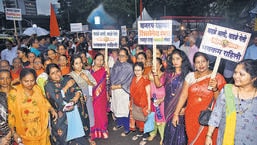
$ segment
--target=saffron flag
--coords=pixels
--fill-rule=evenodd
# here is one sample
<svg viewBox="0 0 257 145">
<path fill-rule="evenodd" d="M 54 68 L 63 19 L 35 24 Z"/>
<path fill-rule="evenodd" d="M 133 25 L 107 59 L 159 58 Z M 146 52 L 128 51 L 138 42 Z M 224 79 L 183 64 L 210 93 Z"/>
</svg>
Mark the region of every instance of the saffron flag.
<svg viewBox="0 0 257 145">
<path fill-rule="evenodd" d="M 58 24 L 54 9 L 51 3 L 50 5 L 50 36 L 52 37 L 56 36 L 60 36 L 60 33 Z"/>
</svg>

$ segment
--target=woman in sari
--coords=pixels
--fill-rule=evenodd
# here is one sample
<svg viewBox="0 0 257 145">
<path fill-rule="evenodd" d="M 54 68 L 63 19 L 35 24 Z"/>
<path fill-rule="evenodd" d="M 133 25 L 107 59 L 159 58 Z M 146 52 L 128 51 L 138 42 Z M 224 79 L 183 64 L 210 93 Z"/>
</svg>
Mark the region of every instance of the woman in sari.
<svg viewBox="0 0 257 145">
<path fill-rule="evenodd" d="M 68 59 L 66 55 L 60 55 L 58 60 L 58 64 L 61 70 L 62 75 L 66 75 L 70 73 L 70 67 L 68 65 Z"/>
<path fill-rule="evenodd" d="M 57 121 L 51 119 L 52 134 L 51 134 L 56 145 L 83 145 L 88 144 L 86 137 L 88 137 L 90 129 L 89 126 L 89 120 L 85 100 L 83 96 L 79 87 L 75 83 L 71 86 L 65 86 L 68 81 L 72 79 L 70 76 L 62 77 L 61 71 L 57 64 L 52 63 L 47 65 L 46 72 L 48 75 L 48 81 L 45 86 L 46 96 L 49 101 L 52 105 L 57 111 L 58 117 Z"/>
<path fill-rule="evenodd" d="M 12 76 L 12 84 L 14 85 L 19 83 L 19 76 L 22 69 L 23 68 L 22 63 L 20 58 L 17 57 L 13 59 L 13 67 L 10 71 Z"/>
<path fill-rule="evenodd" d="M 8 111 L 7 98 L 6 93 L 2 92 L 0 92 L 0 141 L 1 145 L 9 145 L 11 144 L 11 140 L 12 134 L 8 125 Z"/>
<path fill-rule="evenodd" d="M 36 72 L 37 76 L 38 76 L 44 72 L 44 68 L 42 62 L 43 64 L 43 59 L 40 57 L 36 57 L 33 62 L 33 68 Z"/>
<path fill-rule="evenodd" d="M 165 89 L 164 108 L 164 113 L 166 121 L 166 125 L 164 131 L 164 137 L 163 144 L 166 145 L 185 145 L 187 144 L 187 140 L 186 136 L 185 127 L 184 108 L 179 113 L 179 125 L 175 128 L 172 123 L 172 118 L 181 93 L 182 88 L 185 77 L 192 70 L 190 62 L 188 58 L 184 52 L 176 49 L 171 53 L 167 59 L 168 65 L 165 72 L 164 76 L 163 81 L 156 79 L 158 77 L 155 77 L 155 83 L 157 87 L 160 86 L 164 85 Z"/>
<path fill-rule="evenodd" d="M 134 73 L 135 75 L 132 80 L 130 87 L 132 110 L 135 109 L 132 107 L 136 106 L 142 108 L 144 116 L 147 116 L 150 111 L 150 80 L 143 77 L 144 65 L 142 62 L 136 62 L 134 66 Z M 137 120 L 135 119 L 132 114 L 132 118 L 130 118 L 135 120 L 135 124 L 131 124 L 131 130 L 136 130 L 135 125 L 136 123 L 136 127 L 140 130 L 139 131 L 141 135 L 144 131 L 144 121 Z M 135 140 L 136 138 L 132 139 Z"/>
<path fill-rule="evenodd" d="M 196 72 L 192 72 L 187 75 L 183 84 L 183 88 L 175 111 L 173 117 L 172 124 L 176 127 L 179 123 L 179 115 L 184 105 L 187 101 L 185 112 L 185 119 L 186 131 L 188 139 L 188 144 L 201 145 L 205 143 L 205 135 L 206 137 L 208 126 L 201 126 L 198 121 L 198 118 L 202 110 L 206 110 L 208 106 L 212 101 L 212 100 L 217 98 L 220 90 L 222 89 L 226 82 L 222 75 L 217 74 L 214 79 L 210 79 L 212 71 L 208 68 L 209 64 L 208 56 L 205 54 L 200 52 L 196 52 L 194 56 L 193 60 Z M 213 137 L 216 141 L 217 131 Z M 212 89 L 208 90 L 209 85 Z"/>
<path fill-rule="evenodd" d="M 53 120 L 57 120 L 57 114 L 42 93 L 39 87 L 35 84 L 36 76 L 36 72 L 32 69 L 26 68 L 21 71 L 20 76 L 20 85 L 16 86 L 15 88 L 11 90 L 8 96 L 8 122 L 14 136 L 14 140 L 18 143 L 22 143 L 26 145 L 50 145 L 50 131 L 48 127 L 48 119 L 49 115 L 48 112 L 50 111 L 53 116 Z"/>
<path fill-rule="evenodd" d="M 111 83 L 112 96 L 111 103 L 111 109 L 114 114 L 116 118 L 116 124 L 117 126 L 113 128 L 114 131 L 121 127 L 122 125 L 124 128 L 124 132 L 120 135 L 122 136 L 126 136 L 130 133 L 129 122 L 129 106 L 130 88 L 130 84 L 132 80 L 133 75 L 133 69 L 132 65 L 128 62 L 129 56 L 130 58 L 129 53 L 127 49 L 123 48 L 121 48 L 119 52 L 119 59 L 114 65 L 111 71 L 110 79 Z"/>
<path fill-rule="evenodd" d="M 9 70 L 0 70 L 0 144 L 7 145 L 9 145 L 11 142 L 11 138 L 12 134 L 8 125 L 8 112 L 7 97 L 9 93 L 12 88 L 11 83 L 12 77 L 11 79 L 11 74 Z"/>
<path fill-rule="evenodd" d="M 75 80 L 75 81 L 82 91 L 82 93 L 86 101 L 86 105 L 88 112 L 90 124 L 90 127 L 93 127 L 95 124 L 94 110 L 93 105 L 93 101 L 91 89 L 88 88 L 92 87 L 91 88 L 97 84 L 94 78 L 88 70 L 84 70 L 83 67 L 82 58 L 78 55 L 73 55 L 71 58 L 71 63 L 72 72 L 68 74 Z M 90 139 L 91 145 L 92 143 Z"/>
<path fill-rule="evenodd" d="M 98 53 L 95 57 L 94 60 L 94 64 L 91 70 L 90 71 L 97 83 L 97 85 L 93 87 L 93 104 L 95 121 L 95 125 L 92 127 L 91 128 L 91 139 L 100 138 L 104 138 L 104 139 L 108 138 L 108 132 L 107 128 L 108 126 L 107 107 L 107 101 L 108 103 L 107 95 L 106 80 L 107 74 L 108 72 L 103 65 L 104 65 L 104 57 L 102 54 Z"/>
<path fill-rule="evenodd" d="M 233 76 L 234 80 L 234 84 L 227 84 L 221 92 L 217 100 L 217 102 L 212 113 L 208 124 L 209 126 L 208 132 L 206 136 L 206 140 L 205 145 L 212 145 L 215 140 L 213 136 L 213 132 L 216 127 L 218 127 L 218 132 L 217 145 L 255 145 L 257 141 L 257 109 L 256 111 L 257 105 L 257 60 L 243 60 L 237 64 Z"/>
</svg>

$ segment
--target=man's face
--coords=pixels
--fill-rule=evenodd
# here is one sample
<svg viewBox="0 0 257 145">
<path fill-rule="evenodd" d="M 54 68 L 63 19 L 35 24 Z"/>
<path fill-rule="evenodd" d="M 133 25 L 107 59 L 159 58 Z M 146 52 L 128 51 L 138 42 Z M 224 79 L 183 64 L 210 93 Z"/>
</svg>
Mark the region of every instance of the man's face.
<svg viewBox="0 0 257 145">
<path fill-rule="evenodd" d="M 12 44 L 8 41 L 6 42 L 5 43 L 6 48 L 10 50 L 12 48 Z"/>
</svg>

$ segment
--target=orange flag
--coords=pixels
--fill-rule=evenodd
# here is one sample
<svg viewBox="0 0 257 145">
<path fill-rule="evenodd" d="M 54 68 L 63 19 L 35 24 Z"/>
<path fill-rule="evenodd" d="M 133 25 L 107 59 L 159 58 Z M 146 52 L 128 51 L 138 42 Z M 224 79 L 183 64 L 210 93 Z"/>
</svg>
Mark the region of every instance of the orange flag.
<svg viewBox="0 0 257 145">
<path fill-rule="evenodd" d="M 56 36 L 60 36 L 60 33 L 58 24 L 55 13 L 54 9 L 51 3 L 50 6 L 51 9 L 50 14 L 50 36 L 52 37 Z"/>
</svg>

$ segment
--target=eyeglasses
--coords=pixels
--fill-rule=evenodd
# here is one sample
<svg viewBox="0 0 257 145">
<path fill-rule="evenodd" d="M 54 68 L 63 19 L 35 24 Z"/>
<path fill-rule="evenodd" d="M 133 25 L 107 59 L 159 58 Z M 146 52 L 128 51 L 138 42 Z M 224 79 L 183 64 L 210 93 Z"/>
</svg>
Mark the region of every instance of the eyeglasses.
<svg viewBox="0 0 257 145">
<path fill-rule="evenodd" d="M 127 56 L 125 55 L 119 55 L 119 57 L 123 58 Z"/>
<path fill-rule="evenodd" d="M 136 69 L 133 71 L 138 72 L 143 70 L 138 70 Z"/>
</svg>

